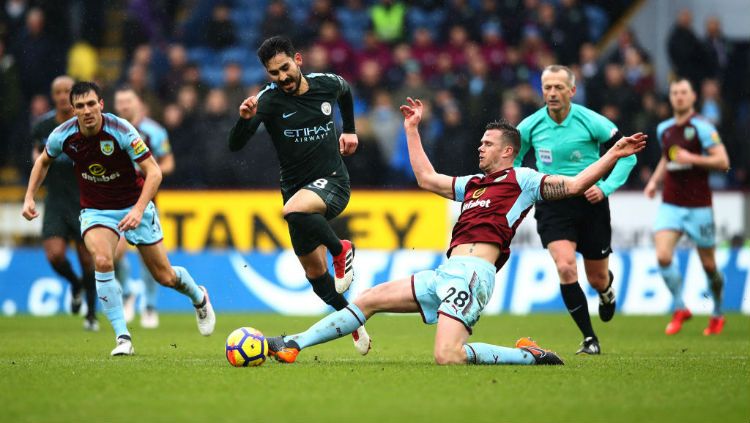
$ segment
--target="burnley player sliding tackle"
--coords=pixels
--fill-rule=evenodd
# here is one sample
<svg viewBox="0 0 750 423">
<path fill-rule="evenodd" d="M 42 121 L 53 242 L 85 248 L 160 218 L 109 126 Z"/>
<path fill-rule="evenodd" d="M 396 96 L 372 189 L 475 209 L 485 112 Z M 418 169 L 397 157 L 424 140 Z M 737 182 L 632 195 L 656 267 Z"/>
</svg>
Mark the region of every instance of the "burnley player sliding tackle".
<svg viewBox="0 0 750 423">
<path fill-rule="evenodd" d="M 172 288 L 190 298 L 196 310 L 198 329 L 202 335 L 209 335 L 214 331 L 215 317 L 206 288 L 197 285 L 185 268 L 170 265 L 162 241 L 163 236 L 157 212 L 152 200 L 162 179 L 161 170 L 135 128 L 125 120 L 114 115 L 102 112 L 104 106 L 99 87 L 91 82 L 78 82 L 71 88 L 70 99 L 76 116 L 61 124 L 50 134 L 45 148 L 33 166 L 25 198 L 22 214 L 28 221 L 38 217 L 34 197 L 44 179 L 53 160 L 63 153 L 73 160 L 80 190 L 81 216 L 81 235 L 94 260 L 96 288 L 103 310 L 114 329 L 117 344 L 110 355 L 132 355 L 134 351 L 130 334 L 126 326 L 122 305 L 122 290 L 114 275 L 114 257 L 119 238 L 124 235 L 129 243 L 136 245 L 149 271 L 160 284 Z M 134 163 L 138 164 L 145 178 L 135 171 Z"/>
<path fill-rule="evenodd" d="M 293 363 L 302 349 L 338 338 L 351 332 L 378 312 L 419 313 L 426 324 L 437 324 L 434 357 L 437 364 L 564 364 L 554 352 L 540 348 L 531 338 L 520 338 L 512 348 L 482 343 L 468 343 L 468 338 L 484 307 L 492 296 L 496 273 L 509 258 L 511 241 L 517 227 L 535 202 L 542 200 L 556 200 L 580 195 L 612 169 L 619 159 L 636 153 L 644 148 L 647 136 L 640 133 L 620 139 L 606 154 L 574 177 L 542 174 L 527 168 L 513 168 L 513 163 L 520 149 L 520 136 L 518 130 L 505 121 L 488 123 L 479 148 L 479 167 L 483 174 L 455 177 L 436 173 L 422 147 L 418 127 L 423 111 L 422 101 L 409 99 L 400 108 L 404 118 L 410 161 L 420 187 L 452 200 L 462 202 L 461 214 L 454 228 L 446 262 L 434 270 L 422 271 L 412 276 L 385 283 L 363 292 L 352 304 L 327 316 L 304 332 L 288 336 L 269 338 L 269 353 L 281 362 Z"/>
</svg>

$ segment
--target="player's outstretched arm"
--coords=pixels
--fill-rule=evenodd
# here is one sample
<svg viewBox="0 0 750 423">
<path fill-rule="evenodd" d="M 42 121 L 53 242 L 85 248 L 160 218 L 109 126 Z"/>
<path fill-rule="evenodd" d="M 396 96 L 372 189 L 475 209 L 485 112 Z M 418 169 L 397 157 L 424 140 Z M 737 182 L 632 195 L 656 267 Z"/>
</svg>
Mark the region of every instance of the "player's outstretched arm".
<svg viewBox="0 0 750 423">
<path fill-rule="evenodd" d="M 36 218 L 39 214 L 35 207 L 35 202 L 34 198 L 39 188 L 43 182 L 47 174 L 49 167 L 54 159 L 48 155 L 45 148 L 34 163 L 31 173 L 25 196 L 22 213 L 23 217 L 29 220 Z"/>
<path fill-rule="evenodd" d="M 231 129 L 228 142 L 230 151 L 237 151 L 244 147 L 249 140 L 255 133 L 260 125 L 261 121 L 257 116 L 258 100 L 257 96 L 251 96 L 244 100 L 239 107 L 239 118 L 234 127 Z"/>
<path fill-rule="evenodd" d="M 421 140 L 418 130 L 418 125 L 421 120 L 423 109 L 423 103 L 418 99 L 415 100 L 409 97 L 406 105 L 399 106 L 404 118 L 404 125 L 406 133 L 410 162 L 420 188 L 430 191 L 449 199 L 453 199 L 453 178 L 444 174 L 440 174 L 435 171 L 422 147 Z"/>
<path fill-rule="evenodd" d="M 645 146 L 647 136 L 641 133 L 637 133 L 631 136 L 622 138 L 603 156 L 574 177 L 569 177 L 558 175 L 554 175 L 547 177 L 544 181 L 542 188 L 542 197 L 546 200 L 556 200 L 579 195 L 583 193 L 600 179 L 615 166 L 618 160 L 624 157 L 630 156 L 642 150 Z"/>
</svg>

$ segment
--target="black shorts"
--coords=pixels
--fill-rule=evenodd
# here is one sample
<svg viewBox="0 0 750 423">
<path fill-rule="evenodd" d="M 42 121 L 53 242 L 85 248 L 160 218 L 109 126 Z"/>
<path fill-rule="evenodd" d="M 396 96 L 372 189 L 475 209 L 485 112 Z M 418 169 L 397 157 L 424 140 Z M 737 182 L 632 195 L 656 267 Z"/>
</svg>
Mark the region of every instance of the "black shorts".
<svg viewBox="0 0 750 423">
<path fill-rule="evenodd" d="M 568 240 L 576 243 L 576 249 L 584 258 L 596 260 L 606 258 L 611 252 L 611 229 L 609 203 L 607 198 L 596 204 L 589 203 L 584 196 L 580 196 L 562 200 L 538 202 L 535 206 L 535 218 L 537 222 L 537 230 L 545 249 L 551 241 Z"/>
<path fill-rule="evenodd" d="M 72 201 L 69 199 L 59 198 L 48 195 L 45 201 L 45 206 L 42 227 L 42 239 L 47 239 L 55 237 L 60 237 L 68 240 L 81 241 L 80 224 L 80 206 L 77 197 Z"/>
<path fill-rule="evenodd" d="M 347 174 L 342 175 L 334 173 L 334 174 L 326 177 L 317 179 L 303 186 L 301 189 L 306 189 L 314 192 L 323 200 L 327 207 L 325 217 L 327 220 L 331 220 L 338 216 L 346 207 L 350 199 L 351 191 L 349 178 Z M 282 195 L 284 204 L 297 192 L 284 192 L 282 189 Z"/>
</svg>

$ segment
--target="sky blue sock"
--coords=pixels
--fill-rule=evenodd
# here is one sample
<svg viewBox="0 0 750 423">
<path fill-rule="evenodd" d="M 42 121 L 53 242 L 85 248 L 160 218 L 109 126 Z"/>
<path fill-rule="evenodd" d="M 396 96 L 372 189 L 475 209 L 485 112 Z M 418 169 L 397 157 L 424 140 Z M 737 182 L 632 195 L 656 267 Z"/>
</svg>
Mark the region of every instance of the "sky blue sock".
<svg viewBox="0 0 750 423">
<path fill-rule="evenodd" d="M 471 343 L 463 345 L 467 355 L 467 360 L 468 364 L 520 364 L 525 365 L 534 364 L 535 361 L 532 354 L 520 348 L 510 348 L 482 343 Z"/>
<path fill-rule="evenodd" d="M 295 341 L 301 349 L 322 343 L 345 336 L 350 334 L 365 323 L 366 319 L 361 310 L 355 304 L 352 303 L 340 310 L 330 314 L 313 325 L 305 332 L 284 337 L 284 341 Z"/>
<path fill-rule="evenodd" d="M 178 266 L 172 266 L 177 275 L 178 281 L 174 288 L 174 289 L 190 298 L 195 306 L 203 303 L 204 296 L 204 292 L 195 282 L 189 273 L 184 267 Z"/>
<path fill-rule="evenodd" d="M 673 307 L 675 310 L 680 309 L 684 309 L 685 307 L 682 297 L 682 289 L 683 281 L 675 262 L 674 261 L 668 266 L 659 266 L 660 272 L 668 288 L 673 296 Z"/>
<path fill-rule="evenodd" d="M 113 327 L 116 337 L 123 335 L 130 335 L 126 325 L 123 309 L 122 294 L 122 290 L 119 284 L 115 278 L 115 272 L 101 272 L 95 271 L 97 295 L 102 305 L 102 309 Z"/>
<path fill-rule="evenodd" d="M 714 305 L 712 316 L 716 317 L 724 315 L 723 314 L 722 306 L 723 298 L 724 278 L 720 271 L 716 270 L 711 274 L 707 273 L 708 282 L 710 290 L 712 294 Z"/>
<path fill-rule="evenodd" d="M 146 307 L 153 309 L 157 309 L 156 308 L 158 293 L 158 289 L 159 285 L 158 283 L 148 270 L 144 268 L 142 272 L 142 278 L 144 285 L 144 298 Z"/>
<path fill-rule="evenodd" d="M 121 284 L 122 290 L 124 296 L 130 296 L 132 292 L 130 284 L 130 277 L 131 271 L 129 262 L 126 255 L 121 258 L 121 259 L 115 262 L 115 269 L 114 276 L 116 280 Z"/>
</svg>

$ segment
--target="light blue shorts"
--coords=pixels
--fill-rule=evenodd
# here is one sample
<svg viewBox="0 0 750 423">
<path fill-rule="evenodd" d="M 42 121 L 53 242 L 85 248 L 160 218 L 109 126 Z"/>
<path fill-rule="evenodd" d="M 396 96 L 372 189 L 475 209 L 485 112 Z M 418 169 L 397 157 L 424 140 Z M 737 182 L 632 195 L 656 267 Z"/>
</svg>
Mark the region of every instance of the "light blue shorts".
<svg viewBox="0 0 750 423">
<path fill-rule="evenodd" d="M 695 244 L 701 248 L 709 248 L 715 246 L 715 228 L 712 207 L 684 207 L 666 203 L 662 203 L 658 211 L 656 220 L 653 228 L 654 232 L 661 230 L 673 230 L 686 233 Z"/>
<path fill-rule="evenodd" d="M 152 245 L 159 242 L 164 238 L 157 211 L 153 202 L 149 202 L 143 214 L 140 224 L 137 228 L 124 232 L 125 239 L 132 245 Z M 103 210 L 87 208 L 81 210 L 80 218 L 81 226 L 81 236 L 84 237 L 87 231 L 95 227 L 105 227 L 111 229 L 120 236 L 124 235 L 117 227 L 119 223 L 133 207 L 117 210 Z"/>
<path fill-rule="evenodd" d="M 412 276 L 412 293 L 419 306 L 423 321 L 428 324 L 437 324 L 439 313 L 462 322 L 469 332 L 479 319 L 481 312 L 491 297 L 494 287 L 496 270 L 494 265 L 480 258 L 464 256 L 456 256 L 449 259 L 435 270 L 422 271 Z"/>
</svg>

